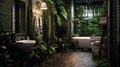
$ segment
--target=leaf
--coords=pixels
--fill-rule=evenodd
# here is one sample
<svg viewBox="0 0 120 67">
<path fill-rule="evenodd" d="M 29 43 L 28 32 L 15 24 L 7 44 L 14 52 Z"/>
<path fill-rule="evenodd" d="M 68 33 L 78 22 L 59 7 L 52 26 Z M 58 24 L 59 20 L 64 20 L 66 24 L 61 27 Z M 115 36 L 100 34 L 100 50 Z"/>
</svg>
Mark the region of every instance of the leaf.
<svg viewBox="0 0 120 67">
<path fill-rule="evenodd" d="M 67 12 L 64 6 L 59 6 L 58 8 L 60 11 L 59 12 L 62 17 L 66 20 L 67 20 Z"/>
<path fill-rule="evenodd" d="M 52 5 L 54 3 L 53 0 L 48 0 Z"/>
<path fill-rule="evenodd" d="M 63 0 L 54 0 L 54 9 L 55 7 L 54 12 L 56 20 L 56 22 L 60 27 L 62 24 L 62 19 L 68 20 L 67 19 L 67 12 L 65 8 L 65 4 Z"/>
<path fill-rule="evenodd" d="M 57 0 L 56 3 L 58 5 L 64 5 L 65 7 L 65 4 L 63 0 Z"/>
<path fill-rule="evenodd" d="M 58 14 L 57 16 L 57 23 L 60 27 L 62 24 L 62 19 Z"/>
<path fill-rule="evenodd" d="M 61 12 L 60 11 L 61 16 L 66 20 L 67 20 L 67 15 L 65 13 Z"/>
<path fill-rule="evenodd" d="M 57 11 L 58 10 L 54 9 L 54 14 L 57 15 Z"/>
</svg>

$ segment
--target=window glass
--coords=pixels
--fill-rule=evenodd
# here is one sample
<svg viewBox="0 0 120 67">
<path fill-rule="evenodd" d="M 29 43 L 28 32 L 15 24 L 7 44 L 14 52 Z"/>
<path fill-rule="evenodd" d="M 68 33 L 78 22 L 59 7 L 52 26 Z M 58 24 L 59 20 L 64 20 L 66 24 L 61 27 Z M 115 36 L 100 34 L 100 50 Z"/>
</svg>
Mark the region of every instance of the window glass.
<svg viewBox="0 0 120 67">
<path fill-rule="evenodd" d="M 104 9 L 103 4 L 97 4 L 89 5 L 85 4 L 87 5 L 80 5 L 79 8 L 76 13 L 77 13 L 79 14 L 75 14 L 75 19 L 79 19 L 79 23 L 75 24 L 77 23 L 74 23 L 74 32 L 75 34 L 79 34 L 81 36 L 89 36 L 93 35 L 100 36 L 101 34 L 101 28 L 99 24 L 99 19 L 102 15 L 104 11 Z M 75 22 L 77 22 L 76 20 Z"/>
</svg>

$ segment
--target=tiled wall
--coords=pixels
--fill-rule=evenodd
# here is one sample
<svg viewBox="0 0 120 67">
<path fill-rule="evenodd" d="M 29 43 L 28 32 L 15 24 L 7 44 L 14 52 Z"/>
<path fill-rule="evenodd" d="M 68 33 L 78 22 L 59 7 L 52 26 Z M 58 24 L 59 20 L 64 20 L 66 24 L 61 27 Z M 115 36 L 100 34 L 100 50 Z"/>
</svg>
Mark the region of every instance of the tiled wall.
<svg viewBox="0 0 120 67">
<path fill-rule="evenodd" d="M 110 9 L 111 13 L 110 20 L 111 18 L 110 27 L 111 27 L 110 30 L 111 30 L 110 33 L 110 59 L 112 60 L 111 64 L 112 63 L 111 67 L 115 66 L 113 67 L 119 67 L 119 60 L 120 62 L 119 58 L 118 53 L 119 55 L 118 51 L 119 47 L 118 48 L 119 44 L 119 39 L 118 41 L 119 37 L 119 20 L 117 18 L 119 17 L 120 13 L 116 13 L 119 12 L 118 9 L 119 7 L 120 9 L 120 7 L 117 6 L 120 6 L 120 2 L 118 5 L 118 1 L 120 0 L 111 0 L 111 11 Z"/>
<path fill-rule="evenodd" d="M 12 11 L 11 6 L 11 0 L 0 0 L 0 32 L 2 30 L 7 31 L 11 31 L 12 27 L 11 23 L 12 19 L 12 16 L 11 11 L 12 13 L 11 9 Z"/>
</svg>

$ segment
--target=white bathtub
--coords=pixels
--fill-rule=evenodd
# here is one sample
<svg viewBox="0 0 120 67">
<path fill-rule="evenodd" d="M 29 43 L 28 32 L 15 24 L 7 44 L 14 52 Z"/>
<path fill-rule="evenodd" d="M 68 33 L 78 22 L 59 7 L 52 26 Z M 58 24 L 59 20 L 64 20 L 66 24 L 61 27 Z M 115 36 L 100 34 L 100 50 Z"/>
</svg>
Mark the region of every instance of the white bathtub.
<svg viewBox="0 0 120 67">
<path fill-rule="evenodd" d="M 78 47 L 83 48 L 91 48 L 91 43 L 95 41 L 100 41 L 101 37 L 91 37 L 93 38 L 89 37 L 72 37 L 72 41 L 74 45 L 78 45 Z"/>
<path fill-rule="evenodd" d="M 91 37 L 72 37 L 72 41 L 74 45 L 75 44 L 79 46 L 77 47 L 84 48 L 91 48 Z"/>
</svg>

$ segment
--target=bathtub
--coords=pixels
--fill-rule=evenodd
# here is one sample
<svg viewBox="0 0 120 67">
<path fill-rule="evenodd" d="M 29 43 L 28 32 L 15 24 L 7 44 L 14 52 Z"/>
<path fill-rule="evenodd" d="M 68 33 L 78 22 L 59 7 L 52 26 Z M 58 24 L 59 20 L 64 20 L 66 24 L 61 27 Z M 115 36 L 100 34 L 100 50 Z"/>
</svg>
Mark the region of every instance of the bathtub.
<svg viewBox="0 0 120 67">
<path fill-rule="evenodd" d="M 76 45 L 81 48 L 91 48 L 91 37 L 72 37 L 72 41 L 74 45 Z"/>
<path fill-rule="evenodd" d="M 91 48 L 91 43 L 95 41 L 100 41 L 101 37 L 72 37 L 72 41 L 74 45 L 76 45 L 81 48 Z"/>
</svg>

